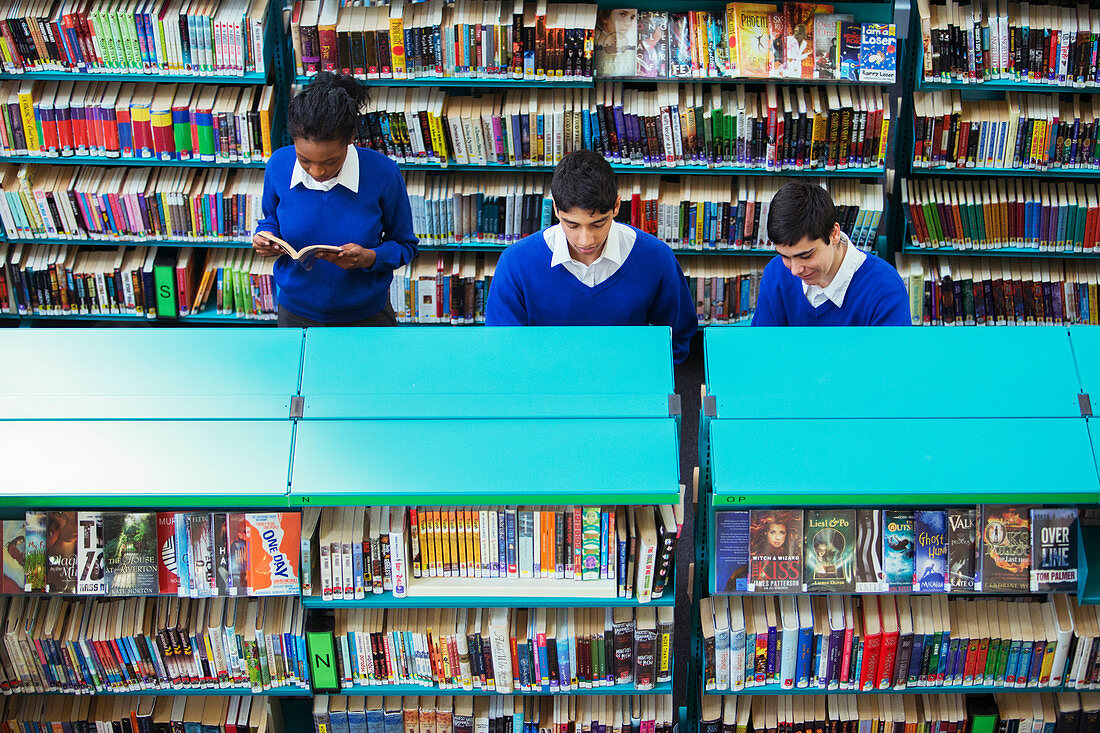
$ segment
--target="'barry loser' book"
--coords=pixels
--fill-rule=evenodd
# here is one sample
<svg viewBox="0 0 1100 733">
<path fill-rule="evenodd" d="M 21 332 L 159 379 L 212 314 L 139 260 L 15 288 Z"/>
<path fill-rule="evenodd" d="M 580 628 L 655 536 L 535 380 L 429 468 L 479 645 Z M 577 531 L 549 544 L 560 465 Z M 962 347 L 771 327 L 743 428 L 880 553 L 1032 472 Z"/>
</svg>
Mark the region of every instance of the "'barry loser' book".
<svg viewBox="0 0 1100 733">
<path fill-rule="evenodd" d="M 805 539 L 804 548 L 803 589 L 812 592 L 853 592 L 855 587 L 856 510 L 810 510 L 805 513 Z"/>
<path fill-rule="evenodd" d="M 802 567 L 802 546 L 803 512 L 799 510 L 753 510 L 750 514 L 750 567 L 751 573 L 750 592 L 796 592 L 801 589 Z"/>
<path fill-rule="evenodd" d="M 749 511 L 715 511 L 715 550 L 714 577 L 711 584 L 716 594 L 733 594 L 747 591 L 749 579 Z"/>
<path fill-rule="evenodd" d="M 1031 577 L 1031 592 L 1046 592 L 1076 589 L 1078 580 L 1077 571 L 1077 529 L 1078 513 L 1076 508 L 1045 509 L 1037 508 L 1031 511 L 1032 562 Z"/>
</svg>

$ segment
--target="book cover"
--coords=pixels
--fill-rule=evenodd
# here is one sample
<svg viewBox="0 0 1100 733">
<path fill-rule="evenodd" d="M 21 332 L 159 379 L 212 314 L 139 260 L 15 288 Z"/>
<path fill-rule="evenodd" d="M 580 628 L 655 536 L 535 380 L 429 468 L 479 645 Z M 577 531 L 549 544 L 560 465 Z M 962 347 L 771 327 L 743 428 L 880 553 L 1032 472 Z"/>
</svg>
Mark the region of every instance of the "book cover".
<svg viewBox="0 0 1100 733">
<path fill-rule="evenodd" d="M 882 511 L 877 509 L 858 509 L 856 515 L 856 550 L 855 577 L 857 593 L 871 593 L 886 591 L 886 578 L 883 566 L 883 548 Z"/>
<path fill-rule="evenodd" d="M 51 594 L 74 594 L 76 590 L 77 540 L 77 520 L 75 511 L 48 511 L 47 516 L 46 547 L 47 563 L 46 591 Z"/>
<path fill-rule="evenodd" d="M 637 52 L 636 75 L 640 77 L 650 77 L 659 78 L 668 76 L 668 14 L 664 12 L 644 11 L 638 13 L 637 24 Z"/>
<path fill-rule="evenodd" d="M 944 592 L 947 574 L 947 555 L 948 543 L 945 511 L 914 510 L 914 532 L 916 540 L 915 571 L 913 578 L 913 590 L 923 592 Z"/>
<path fill-rule="evenodd" d="M 731 58 L 730 49 L 729 30 L 726 25 L 724 13 L 706 12 L 707 28 L 707 35 L 710 43 L 713 62 L 714 72 L 721 76 L 737 76 L 736 58 Z"/>
<path fill-rule="evenodd" d="M 811 3 L 788 2 L 783 4 L 785 43 L 785 56 L 786 68 L 783 76 L 790 78 L 814 79 L 814 39 L 815 13 L 819 11 L 831 10 L 831 7 L 824 7 Z"/>
<path fill-rule="evenodd" d="M 977 510 L 972 509 L 949 509 L 947 513 L 948 545 L 948 591 L 975 591 L 976 569 L 976 542 Z"/>
<path fill-rule="evenodd" d="M 83 595 L 103 595 L 106 590 L 103 559 L 104 543 L 103 513 L 98 512 L 82 512 L 77 513 L 78 533 L 78 542 L 77 555 L 78 559 L 77 578 L 77 593 Z"/>
<path fill-rule="evenodd" d="M 669 62 L 668 72 L 670 77 L 692 77 L 691 30 L 689 13 L 675 12 L 669 13 L 667 26 L 669 38 L 668 50 Z"/>
<path fill-rule="evenodd" d="M 804 576 L 803 589 L 812 592 L 853 592 L 855 588 L 856 510 L 821 510 L 808 510 L 805 515 Z"/>
<path fill-rule="evenodd" d="M 229 550 L 228 541 L 227 515 L 223 513 L 214 513 L 212 517 L 213 527 L 213 566 L 215 582 L 216 596 L 228 596 L 230 584 L 228 554 Z"/>
<path fill-rule="evenodd" d="M 854 17 L 849 14 L 822 14 L 815 17 L 813 26 L 814 38 L 813 44 L 814 64 L 814 72 L 813 79 L 830 80 L 838 78 L 838 43 L 840 23 L 853 21 Z"/>
<path fill-rule="evenodd" d="M 714 515 L 715 549 L 715 574 L 712 584 L 715 594 L 731 594 L 742 593 L 748 591 L 749 571 L 749 511 L 715 511 Z"/>
<path fill-rule="evenodd" d="M 104 569 L 107 594 L 114 596 L 155 595 L 160 591 L 157 569 L 156 522 L 156 513 L 122 513 L 110 512 L 103 515 L 104 541 Z"/>
<path fill-rule="evenodd" d="M 1044 592 L 1077 590 L 1077 532 L 1078 510 L 1074 508 L 1059 508 L 1049 509 L 1037 508 L 1031 510 L 1032 559 L 1031 592 Z"/>
<path fill-rule="evenodd" d="M 158 581 L 161 594 L 177 594 L 179 589 L 179 566 L 176 539 L 176 514 L 169 512 L 162 512 L 157 514 L 158 572 Z"/>
<path fill-rule="evenodd" d="M 228 580 L 228 592 L 230 596 L 245 596 L 247 585 L 247 572 L 249 556 L 248 549 L 248 529 L 244 513 L 230 513 L 227 518 L 229 543 L 228 562 L 229 567 Z"/>
<path fill-rule="evenodd" d="M 983 592 L 1006 592 L 1027 591 L 1030 586 L 1030 560 L 1031 556 L 1030 513 L 1031 507 L 1014 505 L 990 505 L 983 508 L 982 537 L 983 550 L 982 587 Z"/>
<path fill-rule="evenodd" d="M 45 512 L 29 511 L 25 515 L 25 573 L 24 588 L 26 592 L 44 592 L 46 588 L 47 561 L 46 556 L 46 530 L 47 516 Z"/>
<path fill-rule="evenodd" d="M 884 510 L 883 515 L 883 563 L 889 590 L 909 592 L 912 588 L 915 569 L 915 542 L 912 510 Z"/>
<path fill-rule="evenodd" d="M 251 513 L 245 515 L 249 553 L 246 587 L 251 595 L 263 596 L 272 595 L 297 595 L 299 591 L 300 514 L 296 512 L 277 513 Z"/>
<path fill-rule="evenodd" d="M 25 583 L 24 566 L 26 554 L 26 539 L 24 529 L 24 520 L 19 519 L 3 520 L 1 525 L 3 548 L 3 574 L 0 578 L 0 594 L 19 594 L 25 592 Z"/>
<path fill-rule="evenodd" d="M 800 590 L 802 570 L 802 536 L 803 514 L 801 510 L 752 510 L 750 514 L 750 563 L 751 577 L 749 590 L 755 592 L 791 592 Z"/>
<path fill-rule="evenodd" d="M 187 513 L 186 518 L 187 537 L 191 567 L 189 571 L 193 582 L 191 597 L 213 597 L 215 588 L 214 569 L 213 526 L 211 514 L 203 512 Z"/>
<path fill-rule="evenodd" d="M 736 44 L 738 55 L 739 74 L 744 77 L 768 77 L 769 65 L 772 55 L 768 21 L 768 14 L 776 10 L 776 5 L 746 4 L 737 5 L 736 18 Z"/>
<path fill-rule="evenodd" d="M 888 84 L 894 83 L 896 78 L 896 41 L 895 26 L 891 24 L 864 23 L 861 27 L 861 39 L 858 66 L 858 78 L 860 82 L 868 82 Z"/>
<path fill-rule="evenodd" d="M 769 52 L 768 72 L 767 77 L 785 77 L 787 73 L 787 41 L 786 22 L 783 12 L 769 12 L 767 16 Z"/>
<path fill-rule="evenodd" d="M 595 70 L 597 76 L 608 77 L 628 77 L 635 74 L 638 34 L 637 9 L 616 9 L 602 8 L 597 11 L 595 38 Z"/>
<path fill-rule="evenodd" d="M 859 67 L 862 32 L 861 24 L 854 22 L 840 22 L 840 34 L 838 50 L 838 70 L 836 78 L 851 81 L 859 81 Z"/>
</svg>

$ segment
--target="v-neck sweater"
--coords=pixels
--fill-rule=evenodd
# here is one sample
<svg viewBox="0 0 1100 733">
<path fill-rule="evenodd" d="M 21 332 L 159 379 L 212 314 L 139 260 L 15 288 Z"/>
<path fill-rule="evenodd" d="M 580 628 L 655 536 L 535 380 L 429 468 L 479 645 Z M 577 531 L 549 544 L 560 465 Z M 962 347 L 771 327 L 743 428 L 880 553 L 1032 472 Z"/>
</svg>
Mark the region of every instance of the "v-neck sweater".
<svg viewBox="0 0 1100 733">
<path fill-rule="evenodd" d="M 679 265 L 668 246 L 651 235 L 636 229 L 635 244 L 620 268 L 608 279 L 593 287 L 583 284 L 562 265 L 551 266 L 552 252 L 540 231 L 508 247 L 501 255 L 491 282 L 486 310 L 486 323 L 491 326 L 632 325 L 663 325 L 671 328 L 674 360 L 678 363 L 687 357 L 691 339 L 698 327 L 696 309 Z"/>
</svg>

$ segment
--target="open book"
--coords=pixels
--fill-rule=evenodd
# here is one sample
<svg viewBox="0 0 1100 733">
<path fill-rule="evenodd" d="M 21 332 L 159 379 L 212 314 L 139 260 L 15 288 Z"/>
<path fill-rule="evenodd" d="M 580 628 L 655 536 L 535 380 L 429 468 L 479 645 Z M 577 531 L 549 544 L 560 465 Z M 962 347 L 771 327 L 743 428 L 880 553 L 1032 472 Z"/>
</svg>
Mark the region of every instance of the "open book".
<svg viewBox="0 0 1100 733">
<path fill-rule="evenodd" d="M 296 249 L 284 240 L 267 231 L 259 231 L 258 234 L 279 247 L 291 258 L 298 261 L 309 270 L 320 252 L 331 252 L 338 253 L 342 251 L 342 247 L 331 245 L 315 244 Z"/>
</svg>

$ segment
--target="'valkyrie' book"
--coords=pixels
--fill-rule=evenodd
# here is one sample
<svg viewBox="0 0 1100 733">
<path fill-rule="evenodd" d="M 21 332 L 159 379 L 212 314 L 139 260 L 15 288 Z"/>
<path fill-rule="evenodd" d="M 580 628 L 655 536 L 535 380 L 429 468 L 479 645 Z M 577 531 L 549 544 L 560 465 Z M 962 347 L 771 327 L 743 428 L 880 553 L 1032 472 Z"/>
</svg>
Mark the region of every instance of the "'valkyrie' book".
<svg viewBox="0 0 1100 733">
<path fill-rule="evenodd" d="M 805 515 L 804 580 L 803 589 L 812 592 L 841 592 L 850 593 L 855 590 L 856 510 L 809 510 Z"/>
<path fill-rule="evenodd" d="M 976 578 L 976 529 L 977 511 L 973 509 L 959 509 L 947 510 L 948 550 L 948 591 L 974 591 Z"/>
<path fill-rule="evenodd" d="M 1032 556 L 1031 592 L 1046 592 L 1076 589 L 1078 580 L 1077 571 L 1077 532 L 1078 510 L 1074 508 L 1044 509 L 1036 508 L 1031 511 Z"/>
<path fill-rule="evenodd" d="M 751 574 L 749 590 L 753 592 L 798 592 L 801 588 L 803 514 L 801 510 L 753 510 L 750 514 L 750 566 Z"/>
</svg>

